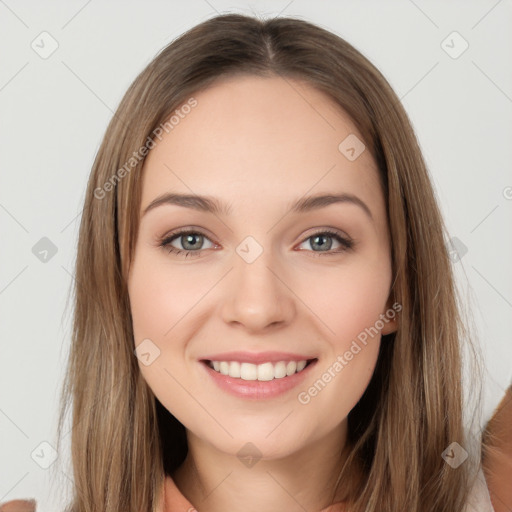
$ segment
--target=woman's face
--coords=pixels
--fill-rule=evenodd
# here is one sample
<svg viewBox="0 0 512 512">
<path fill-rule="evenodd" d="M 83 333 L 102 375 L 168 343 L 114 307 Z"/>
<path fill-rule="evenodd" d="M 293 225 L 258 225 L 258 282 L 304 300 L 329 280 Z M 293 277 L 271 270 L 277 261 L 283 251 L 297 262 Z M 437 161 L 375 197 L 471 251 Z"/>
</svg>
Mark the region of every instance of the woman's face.
<svg viewBox="0 0 512 512">
<path fill-rule="evenodd" d="M 235 455 L 250 441 L 264 458 L 283 457 L 345 426 L 347 416 L 367 387 L 377 360 L 381 335 L 395 330 L 394 312 L 388 299 L 391 282 L 390 244 L 384 200 L 375 163 L 350 118 L 324 95 L 307 84 L 288 79 L 245 76 L 227 79 L 194 96 L 197 103 L 193 108 L 185 109 L 149 154 L 144 165 L 140 229 L 128 282 L 139 368 L 156 397 L 191 433 L 222 452 Z M 295 375 L 294 362 L 315 359 Z M 342 199 L 312 201 L 310 197 L 337 195 Z M 204 361 L 223 360 L 218 373 Z M 180 194 L 194 197 L 178 201 Z M 176 235 L 177 230 L 193 233 Z"/>
</svg>

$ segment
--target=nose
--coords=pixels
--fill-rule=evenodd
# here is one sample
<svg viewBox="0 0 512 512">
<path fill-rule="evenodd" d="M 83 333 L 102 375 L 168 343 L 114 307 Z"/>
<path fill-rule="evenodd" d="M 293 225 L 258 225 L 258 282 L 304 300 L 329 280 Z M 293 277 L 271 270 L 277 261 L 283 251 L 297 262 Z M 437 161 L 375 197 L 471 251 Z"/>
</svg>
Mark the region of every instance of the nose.
<svg viewBox="0 0 512 512">
<path fill-rule="evenodd" d="M 241 325 L 249 332 L 259 332 L 270 329 L 275 329 L 290 324 L 296 312 L 295 295 L 286 282 L 286 277 L 280 268 L 272 258 L 269 250 L 264 250 L 262 254 L 250 264 L 237 254 L 234 255 L 234 267 L 227 277 L 225 296 L 221 310 L 223 320 L 227 323 Z"/>
</svg>

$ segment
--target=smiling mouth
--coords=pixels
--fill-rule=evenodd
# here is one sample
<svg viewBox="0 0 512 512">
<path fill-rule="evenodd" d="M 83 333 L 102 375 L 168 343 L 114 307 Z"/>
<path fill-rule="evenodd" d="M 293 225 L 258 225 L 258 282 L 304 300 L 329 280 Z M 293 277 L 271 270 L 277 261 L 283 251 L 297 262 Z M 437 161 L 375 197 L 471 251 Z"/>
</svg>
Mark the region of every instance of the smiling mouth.
<svg viewBox="0 0 512 512">
<path fill-rule="evenodd" d="M 266 362 L 261 364 L 254 364 L 246 362 L 228 361 L 219 361 L 203 360 L 202 363 L 206 364 L 211 369 L 221 374 L 237 379 L 248 381 L 270 381 L 276 379 L 282 379 L 301 372 L 310 365 L 315 363 L 318 359 L 314 359 L 295 361 Z"/>
</svg>

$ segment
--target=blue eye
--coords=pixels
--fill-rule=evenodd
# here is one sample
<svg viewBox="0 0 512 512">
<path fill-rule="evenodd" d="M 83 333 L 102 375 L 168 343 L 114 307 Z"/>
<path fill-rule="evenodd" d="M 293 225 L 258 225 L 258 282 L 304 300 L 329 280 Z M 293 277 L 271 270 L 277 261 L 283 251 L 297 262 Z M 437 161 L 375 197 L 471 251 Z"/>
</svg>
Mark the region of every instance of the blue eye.
<svg viewBox="0 0 512 512">
<path fill-rule="evenodd" d="M 172 233 L 160 241 L 159 245 L 170 253 L 177 255 L 185 253 L 185 257 L 194 257 L 199 256 L 204 249 L 202 245 L 206 239 L 212 244 L 209 248 L 213 247 L 214 244 L 202 233 L 198 231 L 186 230 L 176 232 Z M 354 243 L 351 239 L 343 237 L 339 232 L 326 229 L 311 235 L 304 240 L 301 245 L 309 241 L 311 247 L 319 247 L 321 251 L 311 251 L 321 256 L 339 254 L 353 248 Z M 327 241 L 330 239 L 334 239 L 342 246 L 336 250 L 331 250 L 332 246 L 332 242 Z M 172 245 L 175 240 L 179 240 L 182 247 L 182 250 Z"/>
<path fill-rule="evenodd" d="M 201 247 L 203 240 L 210 240 L 200 232 L 183 230 L 169 235 L 161 241 L 160 246 L 166 249 L 170 253 L 178 255 L 184 252 L 186 257 L 199 255 L 202 249 Z M 182 243 L 183 251 L 171 245 L 175 240 L 179 240 Z"/>
<path fill-rule="evenodd" d="M 315 252 L 326 253 L 318 256 L 338 254 L 353 248 L 354 242 L 350 239 L 344 237 L 337 232 L 330 230 L 322 230 L 308 237 L 303 243 L 309 242 L 311 247 L 315 246 L 320 247 L 321 251 L 312 251 Z M 342 246 L 337 250 L 331 251 L 332 243 L 324 240 L 335 239 Z"/>
</svg>

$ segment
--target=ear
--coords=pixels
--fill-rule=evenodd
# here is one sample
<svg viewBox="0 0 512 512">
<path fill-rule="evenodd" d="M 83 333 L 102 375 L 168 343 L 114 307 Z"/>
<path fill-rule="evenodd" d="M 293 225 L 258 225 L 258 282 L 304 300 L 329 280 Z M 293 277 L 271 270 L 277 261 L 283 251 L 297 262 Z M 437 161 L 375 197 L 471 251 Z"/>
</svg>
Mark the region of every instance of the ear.
<svg viewBox="0 0 512 512">
<path fill-rule="evenodd" d="M 381 332 L 382 335 L 390 334 L 397 331 L 399 323 L 398 320 L 398 315 L 402 308 L 401 304 L 394 300 L 391 294 L 386 304 L 386 310 L 382 314 L 381 318 L 383 319 L 384 326 Z"/>
</svg>

